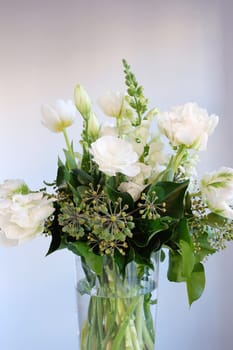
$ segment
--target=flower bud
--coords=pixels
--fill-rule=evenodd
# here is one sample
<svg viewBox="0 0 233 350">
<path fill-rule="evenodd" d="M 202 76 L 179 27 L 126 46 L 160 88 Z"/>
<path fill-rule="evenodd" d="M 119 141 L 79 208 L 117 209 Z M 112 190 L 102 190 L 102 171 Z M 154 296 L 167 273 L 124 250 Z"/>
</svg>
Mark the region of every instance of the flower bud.
<svg viewBox="0 0 233 350">
<path fill-rule="evenodd" d="M 88 135 L 94 142 L 99 136 L 99 129 L 100 127 L 99 122 L 96 116 L 92 111 L 88 120 Z"/>
<path fill-rule="evenodd" d="M 76 107 L 84 119 L 87 120 L 90 118 L 91 108 L 91 101 L 87 93 L 84 88 L 80 85 L 78 85 L 75 87 L 74 94 L 74 99 Z"/>
</svg>

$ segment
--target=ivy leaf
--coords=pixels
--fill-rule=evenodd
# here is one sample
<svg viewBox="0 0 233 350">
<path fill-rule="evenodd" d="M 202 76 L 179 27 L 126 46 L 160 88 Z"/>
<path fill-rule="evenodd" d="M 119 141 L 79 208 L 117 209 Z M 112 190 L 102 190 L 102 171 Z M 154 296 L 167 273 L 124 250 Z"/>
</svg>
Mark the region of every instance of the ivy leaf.
<svg viewBox="0 0 233 350">
<path fill-rule="evenodd" d="M 205 274 L 204 267 L 201 263 L 197 263 L 194 267 L 193 271 L 191 275 L 187 280 L 186 284 L 188 296 L 189 303 L 190 307 L 194 301 L 200 298 L 204 290 L 205 286 Z"/>
<path fill-rule="evenodd" d="M 154 220 L 144 219 L 137 219 L 139 220 L 135 220 L 136 226 L 136 231 L 134 234 L 133 239 L 136 245 L 140 247 L 144 247 L 148 245 L 155 235 L 162 231 L 166 231 L 169 227 L 169 225 L 165 222 L 159 219 Z"/>
<path fill-rule="evenodd" d="M 81 256 L 92 271 L 93 270 L 97 275 L 101 275 L 103 270 L 103 257 L 98 255 L 94 253 L 86 242 L 68 242 L 67 247 L 70 250 L 75 254 Z"/>
<path fill-rule="evenodd" d="M 157 192 L 156 193 L 158 197 L 158 203 L 166 202 L 166 215 L 173 217 L 179 218 L 183 216 L 184 210 L 184 198 L 189 182 L 188 180 L 181 183 L 176 183 L 167 181 L 165 182 L 159 182 L 150 186 L 148 191 L 148 195 L 152 195 L 153 192 Z"/>
</svg>

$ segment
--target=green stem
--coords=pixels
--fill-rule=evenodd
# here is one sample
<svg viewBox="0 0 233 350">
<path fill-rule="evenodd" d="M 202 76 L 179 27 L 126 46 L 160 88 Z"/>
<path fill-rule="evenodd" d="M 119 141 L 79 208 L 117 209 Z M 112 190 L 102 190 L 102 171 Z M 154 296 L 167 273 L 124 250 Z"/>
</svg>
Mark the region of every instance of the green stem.
<svg viewBox="0 0 233 350">
<path fill-rule="evenodd" d="M 68 151 L 73 155 L 73 150 L 70 143 L 66 130 L 65 128 L 63 131 L 63 133 L 65 140 Z"/>
<path fill-rule="evenodd" d="M 140 346 L 142 346 L 142 322 L 144 322 L 143 317 L 143 307 L 142 303 L 143 303 L 142 297 L 140 297 L 138 305 L 136 311 L 136 331 L 138 339 Z"/>
<path fill-rule="evenodd" d="M 143 322 L 143 335 L 144 341 L 146 345 L 146 349 L 149 350 L 154 350 L 154 343 L 150 336 L 150 335 L 146 326 L 145 322 Z"/>
<path fill-rule="evenodd" d="M 138 303 L 138 298 L 135 298 L 131 303 L 129 306 L 127 311 L 124 316 L 124 320 L 122 320 L 122 322 L 119 328 L 115 338 L 113 341 L 112 345 L 111 350 L 118 350 L 123 337 L 124 337 L 125 331 L 128 324 Z"/>
</svg>

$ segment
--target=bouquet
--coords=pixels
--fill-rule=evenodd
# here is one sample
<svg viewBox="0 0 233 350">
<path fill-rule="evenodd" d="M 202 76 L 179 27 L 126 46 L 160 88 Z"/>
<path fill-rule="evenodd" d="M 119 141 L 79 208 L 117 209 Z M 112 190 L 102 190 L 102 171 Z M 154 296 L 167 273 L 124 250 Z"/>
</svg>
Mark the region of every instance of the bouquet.
<svg viewBox="0 0 233 350">
<path fill-rule="evenodd" d="M 205 286 L 204 260 L 210 255 L 224 248 L 227 241 L 233 240 L 232 227 L 233 211 L 231 206 L 233 198 L 233 169 L 225 167 L 197 178 L 196 167 L 199 160 L 199 152 L 206 149 L 208 138 L 218 123 L 218 116 L 210 115 L 194 102 L 174 107 L 164 113 L 155 108 L 148 109 L 149 102 L 128 63 L 123 59 L 126 93 L 108 93 L 99 99 L 99 105 L 108 119 L 101 123 L 95 114 L 93 105 L 86 91 L 80 84 L 76 86 L 74 92 L 74 102 L 58 100 L 54 106 L 42 105 L 43 125 L 53 132 L 63 133 L 65 141 L 64 160 L 58 159 L 57 175 L 54 182 L 46 185 L 46 189 L 32 191 L 23 180 L 6 180 L 0 187 L 0 244 L 14 246 L 43 234 L 51 239 L 47 255 L 65 247 L 80 257 L 85 279 L 78 284 L 79 293 L 92 295 L 94 287 L 99 300 L 92 296 L 89 306 L 89 316 L 83 325 L 81 349 L 112 349 L 153 349 L 154 335 L 149 307 L 153 303 L 152 296 L 153 282 L 151 289 L 144 293 L 141 288 L 149 281 L 155 252 L 159 252 L 160 259 L 168 258 L 168 280 L 175 282 L 182 282 L 186 284 L 189 304 L 200 298 Z M 67 133 L 67 128 L 73 125 L 77 111 L 83 118 L 83 127 L 80 137 L 82 152 L 77 152 Z M 128 265 L 135 263 L 138 285 L 129 285 L 126 278 Z M 125 289 L 131 293 L 127 304 L 122 297 Z M 121 285 L 116 292 L 116 287 L 121 281 Z M 106 298 L 107 293 L 111 296 L 110 300 Z"/>
</svg>

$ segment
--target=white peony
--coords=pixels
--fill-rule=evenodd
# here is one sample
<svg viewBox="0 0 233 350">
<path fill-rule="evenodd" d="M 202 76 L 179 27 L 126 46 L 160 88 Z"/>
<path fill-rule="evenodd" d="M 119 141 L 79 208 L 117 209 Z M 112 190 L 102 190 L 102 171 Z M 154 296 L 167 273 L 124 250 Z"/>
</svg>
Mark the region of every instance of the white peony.
<svg viewBox="0 0 233 350">
<path fill-rule="evenodd" d="M 4 193 L 3 189 L 6 188 L 6 184 L 0 186 L 1 197 L 0 198 L 0 245 L 12 246 L 20 244 L 35 237 L 43 232 L 44 228 L 44 221 L 55 211 L 52 203 L 53 199 L 48 199 L 42 192 L 34 193 L 28 193 L 13 191 L 8 191 L 8 194 Z M 12 179 L 12 190 L 13 188 L 13 181 Z"/>
<path fill-rule="evenodd" d="M 57 100 L 54 107 L 49 105 L 42 105 L 42 116 L 43 114 L 42 124 L 50 130 L 50 131 L 55 132 L 61 132 L 68 127 L 74 123 L 74 119 L 76 115 L 76 109 L 72 101 L 71 100 L 65 101 L 61 99 Z"/>
<path fill-rule="evenodd" d="M 90 150 L 94 160 L 98 165 L 100 170 L 106 174 L 111 176 L 115 176 L 117 172 L 118 172 L 131 177 L 136 176 L 140 172 L 140 168 L 137 163 L 138 159 L 138 155 L 133 149 L 132 144 L 127 141 L 121 139 L 113 136 L 108 135 L 101 137 L 91 144 L 91 150 Z"/>
<path fill-rule="evenodd" d="M 106 115 L 111 117 L 120 118 L 123 110 L 124 101 L 125 97 L 123 93 L 119 92 L 114 93 L 114 92 L 109 91 L 104 95 L 100 97 L 99 96 L 98 103 L 102 110 Z"/>
<path fill-rule="evenodd" d="M 222 216 L 233 220 L 233 210 L 231 205 L 233 204 L 233 169 L 231 168 L 222 167 L 217 171 L 215 171 L 206 175 L 201 179 L 200 186 L 201 191 L 203 199 L 206 203 L 211 211 L 218 214 Z"/>
<path fill-rule="evenodd" d="M 186 105 L 174 107 L 168 112 L 163 113 L 158 116 L 158 126 L 160 130 L 170 141 L 173 146 L 185 145 L 186 147 L 191 148 L 198 150 L 204 150 L 206 147 L 208 139 L 208 135 L 212 133 L 218 123 L 218 117 L 215 115 L 208 116 L 208 114 L 206 110 L 199 108 L 198 104 L 192 103 L 187 103 Z"/>
</svg>

